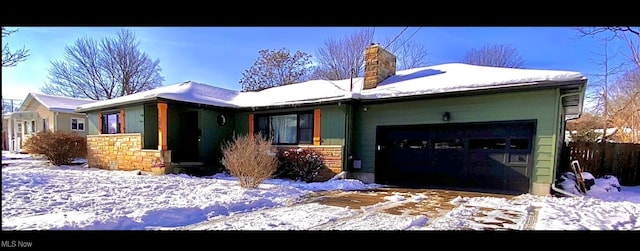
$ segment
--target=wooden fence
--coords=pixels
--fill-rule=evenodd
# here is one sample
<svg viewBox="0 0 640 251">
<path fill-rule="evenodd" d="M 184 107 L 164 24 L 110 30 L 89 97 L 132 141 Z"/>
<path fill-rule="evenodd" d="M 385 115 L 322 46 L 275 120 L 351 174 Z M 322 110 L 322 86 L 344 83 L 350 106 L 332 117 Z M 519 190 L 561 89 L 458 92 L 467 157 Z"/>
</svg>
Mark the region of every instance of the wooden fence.
<svg viewBox="0 0 640 251">
<path fill-rule="evenodd" d="M 603 177 L 605 175 L 613 175 L 617 177 L 621 185 L 626 186 L 633 186 L 640 185 L 640 144 L 622 143 L 606 143 L 584 142 L 571 142 L 564 145 L 561 155 L 560 172 L 566 172 L 571 171 L 570 162 L 573 160 L 578 160 L 583 171 L 591 173 L 597 178 Z"/>
</svg>

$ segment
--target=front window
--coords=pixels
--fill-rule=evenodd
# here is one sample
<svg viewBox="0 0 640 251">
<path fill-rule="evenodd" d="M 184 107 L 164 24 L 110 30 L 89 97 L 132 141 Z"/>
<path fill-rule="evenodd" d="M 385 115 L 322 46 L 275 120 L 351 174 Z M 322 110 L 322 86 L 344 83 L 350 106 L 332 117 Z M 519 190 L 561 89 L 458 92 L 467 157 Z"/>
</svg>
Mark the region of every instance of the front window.
<svg viewBox="0 0 640 251">
<path fill-rule="evenodd" d="M 85 125 L 85 120 L 82 118 L 71 118 L 71 130 L 76 131 L 84 131 Z"/>
<path fill-rule="evenodd" d="M 256 124 L 255 133 L 260 133 L 270 138 L 271 138 L 273 144 L 311 144 L 313 137 L 313 112 L 305 112 L 303 113 L 282 114 L 276 115 L 261 115 L 256 117 Z"/>
<path fill-rule="evenodd" d="M 120 129 L 120 117 L 119 113 L 112 113 L 108 114 L 103 114 L 102 117 L 102 133 L 105 134 L 116 134 L 121 132 Z"/>
<path fill-rule="evenodd" d="M 48 119 L 46 118 L 44 118 L 43 121 L 43 132 L 47 132 L 49 127 Z"/>
</svg>

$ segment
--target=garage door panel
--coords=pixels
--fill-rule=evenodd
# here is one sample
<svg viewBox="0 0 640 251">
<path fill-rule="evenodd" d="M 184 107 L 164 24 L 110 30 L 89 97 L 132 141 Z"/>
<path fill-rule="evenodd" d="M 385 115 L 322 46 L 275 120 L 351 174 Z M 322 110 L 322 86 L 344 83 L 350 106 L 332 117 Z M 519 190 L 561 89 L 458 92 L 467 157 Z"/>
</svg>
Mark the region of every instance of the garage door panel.
<svg viewBox="0 0 640 251">
<path fill-rule="evenodd" d="M 508 166 L 506 169 L 506 177 L 509 178 L 518 178 L 527 177 L 528 169 L 528 167 L 526 166 Z"/>
<path fill-rule="evenodd" d="M 528 164 L 530 155 L 529 154 L 521 153 L 510 153 L 509 156 L 508 164 Z"/>
<path fill-rule="evenodd" d="M 453 124 L 441 125 L 383 126 L 378 128 L 377 143 L 381 146 L 376 154 L 376 182 L 393 179 L 395 183 L 421 183 L 426 185 L 453 186 L 507 190 L 528 191 L 532 161 L 532 148 L 535 124 L 531 122 L 515 122 L 511 123 Z"/>
<path fill-rule="evenodd" d="M 517 191 L 520 191 L 524 192 L 528 191 L 529 185 L 529 178 L 512 178 L 514 177 L 507 179 L 507 188 L 506 186 L 505 190 Z"/>
</svg>

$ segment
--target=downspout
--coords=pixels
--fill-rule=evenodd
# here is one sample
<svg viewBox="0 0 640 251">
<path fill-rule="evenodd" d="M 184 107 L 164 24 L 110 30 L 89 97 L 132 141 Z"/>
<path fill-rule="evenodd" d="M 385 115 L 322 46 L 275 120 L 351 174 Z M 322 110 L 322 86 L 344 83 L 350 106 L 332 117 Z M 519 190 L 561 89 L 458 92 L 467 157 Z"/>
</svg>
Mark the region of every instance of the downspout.
<svg viewBox="0 0 640 251">
<path fill-rule="evenodd" d="M 53 132 L 56 132 L 57 131 L 57 127 L 58 121 L 57 119 L 59 112 L 55 112 L 54 117 L 54 125 Z"/>
<path fill-rule="evenodd" d="M 351 118 L 352 114 L 352 110 L 353 104 L 347 103 L 345 105 L 346 109 L 342 109 L 345 113 L 344 137 L 343 159 L 342 163 L 343 167 L 341 172 L 337 174 L 329 180 L 343 179 L 347 179 L 349 176 L 350 163 L 352 163 L 353 158 L 351 148 L 351 144 L 352 144 L 350 139 L 351 135 L 351 126 L 352 120 Z"/>
<path fill-rule="evenodd" d="M 552 181 L 551 186 L 552 190 L 570 197 L 579 197 L 579 196 L 566 191 L 556 186 L 556 174 L 558 170 L 554 170 L 552 174 Z M 559 100 L 560 104 L 558 109 L 562 109 L 562 99 L 567 96 L 574 95 L 572 94 L 563 94 L 565 95 L 560 95 Z M 561 131 L 564 131 L 565 127 L 564 125 L 566 121 L 563 114 L 562 121 Z M 582 106 L 581 105 L 580 110 L 582 110 Z M 579 88 L 582 89 L 582 88 L 583 87 Z M 564 143 L 564 138 L 563 141 Z"/>
</svg>

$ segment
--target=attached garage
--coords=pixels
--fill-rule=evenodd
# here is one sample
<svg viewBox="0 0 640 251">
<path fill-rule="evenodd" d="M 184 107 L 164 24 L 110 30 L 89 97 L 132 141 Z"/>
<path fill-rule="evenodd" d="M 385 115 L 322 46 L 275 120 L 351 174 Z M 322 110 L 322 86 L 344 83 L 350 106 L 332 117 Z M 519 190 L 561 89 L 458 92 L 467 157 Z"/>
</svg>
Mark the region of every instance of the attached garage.
<svg viewBox="0 0 640 251">
<path fill-rule="evenodd" d="M 393 185 L 414 186 L 435 186 L 460 187 L 520 192 L 525 193 L 529 191 L 533 166 L 532 147 L 535 137 L 536 120 L 514 121 L 444 124 L 431 124 L 388 126 L 378 126 L 376 130 L 376 161 L 375 170 L 376 183 Z"/>
</svg>

